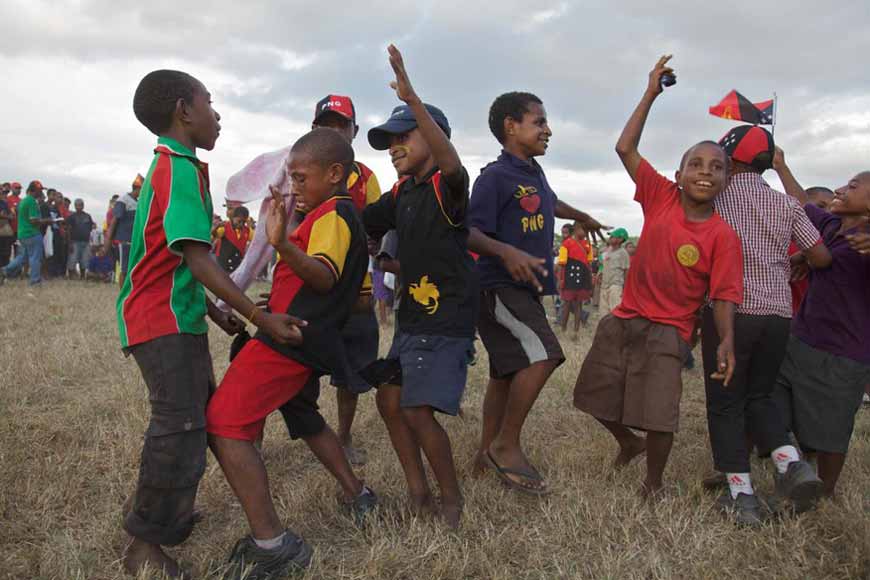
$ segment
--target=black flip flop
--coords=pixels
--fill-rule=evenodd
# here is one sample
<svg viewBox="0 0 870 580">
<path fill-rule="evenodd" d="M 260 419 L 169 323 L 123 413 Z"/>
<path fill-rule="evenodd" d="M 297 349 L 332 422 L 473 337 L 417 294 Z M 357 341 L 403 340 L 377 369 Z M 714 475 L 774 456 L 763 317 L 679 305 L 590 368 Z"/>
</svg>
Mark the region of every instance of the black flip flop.
<svg viewBox="0 0 870 580">
<path fill-rule="evenodd" d="M 544 482 L 543 478 L 535 470 L 513 469 L 500 466 L 494 459 L 488 450 L 486 453 L 486 461 L 496 472 L 498 476 L 508 487 L 527 494 L 537 496 L 544 496 L 549 494 L 550 490 L 546 488 L 541 489 L 526 486 L 508 476 L 515 475 L 533 481 Z"/>
</svg>

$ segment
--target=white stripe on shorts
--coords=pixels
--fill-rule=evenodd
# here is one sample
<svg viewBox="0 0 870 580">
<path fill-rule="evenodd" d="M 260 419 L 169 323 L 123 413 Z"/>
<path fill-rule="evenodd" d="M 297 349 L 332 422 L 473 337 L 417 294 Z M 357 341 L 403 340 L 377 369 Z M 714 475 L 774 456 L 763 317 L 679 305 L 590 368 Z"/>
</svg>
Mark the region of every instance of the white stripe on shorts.
<svg viewBox="0 0 870 580">
<path fill-rule="evenodd" d="M 519 341 L 528 359 L 530 364 L 545 360 L 549 358 L 544 344 L 534 331 L 514 316 L 510 311 L 502 302 L 496 293 L 495 296 L 495 306 L 494 313 L 496 321 L 509 330 L 514 337 Z"/>
</svg>

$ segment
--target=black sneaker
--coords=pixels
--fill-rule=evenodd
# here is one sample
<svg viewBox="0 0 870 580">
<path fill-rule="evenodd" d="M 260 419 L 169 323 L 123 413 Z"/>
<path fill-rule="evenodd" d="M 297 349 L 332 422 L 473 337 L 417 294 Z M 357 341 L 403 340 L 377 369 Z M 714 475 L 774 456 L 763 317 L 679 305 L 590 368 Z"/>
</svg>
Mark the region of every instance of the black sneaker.
<svg viewBox="0 0 870 580">
<path fill-rule="evenodd" d="M 353 520 L 358 524 L 363 523 L 367 515 L 373 512 L 377 509 L 379 502 L 375 492 L 365 485 L 362 491 L 356 498 L 345 504 Z"/>
<path fill-rule="evenodd" d="M 229 559 L 230 567 L 224 578 L 231 580 L 265 580 L 273 578 L 280 578 L 294 571 L 301 571 L 309 566 L 314 550 L 298 536 L 288 529 L 280 546 L 272 550 L 266 550 L 258 547 L 250 534 L 238 541 L 232 551 Z"/>
<path fill-rule="evenodd" d="M 791 501 L 796 513 L 801 513 L 813 508 L 823 493 L 823 483 L 818 477 L 811 465 L 805 461 L 799 460 L 789 464 L 786 473 L 781 474 L 777 471 L 774 475 L 775 489 L 778 495 Z"/>
<path fill-rule="evenodd" d="M 732 498 L 730 490 L 726 490 L 717 500 L 717 504 L 723 512 L 733 515 L 737 524 L 750 527 L 758 527 L 764 524 L 763 506 L 755 494 L 738 493 L 736 498 Z"/>
</svg>

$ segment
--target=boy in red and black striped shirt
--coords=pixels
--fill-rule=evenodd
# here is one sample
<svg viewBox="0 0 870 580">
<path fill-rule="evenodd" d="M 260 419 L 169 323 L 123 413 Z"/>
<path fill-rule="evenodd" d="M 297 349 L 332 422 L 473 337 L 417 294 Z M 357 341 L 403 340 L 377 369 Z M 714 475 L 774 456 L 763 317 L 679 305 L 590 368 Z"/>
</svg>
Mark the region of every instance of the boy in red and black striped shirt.
<svg viewBox="0 0 870 580">
<path fill-rule="evenodd" d="M 282 258 L 275 269 L 269 308 L 270 312 L 283 312 L 311 322 L 302 329 L 302 344 L 286 345 L 263 333 L 257 333 L 234 359 L 207 410 L 207 429 L 212 447 L 247 516 L 252 533 L 238 542 L 230 559 L 238 571 L 253 564 L 252 578 L 307 566 L 313 552 L 298 536 L 283 527 L 273 505 L 263 460 L 253 444 L 262 432 L 266 417 L 290 401 L 307 397 L 310 390 L 316 391 L 319 377 L 348 366 L 348 357 L 339 335 L 357 302 L 369 263 L 364 229 L 345 186 L 355 156 L 349 143 L 335 131 L 319 128 L 301 137 L 290 151 L 287 168 L 294 195 L 300 197 L 308 210 L 300 224 L 298 212 L 289 225 L 292 233 L 288 236 L 287 211 L 282 195 L 274 187 L 272 206 L 267 217 L 267 237 Z M 323 424 L 315 403 L 309 405 L 307 414 L 296 419 L 323 428 Z M 375 503 L 374 494 L 364 486 L 360 492 L 369 506 Z M 333 450 L 341 456 L 341 448 L 336 445 Z"/>
</svg>

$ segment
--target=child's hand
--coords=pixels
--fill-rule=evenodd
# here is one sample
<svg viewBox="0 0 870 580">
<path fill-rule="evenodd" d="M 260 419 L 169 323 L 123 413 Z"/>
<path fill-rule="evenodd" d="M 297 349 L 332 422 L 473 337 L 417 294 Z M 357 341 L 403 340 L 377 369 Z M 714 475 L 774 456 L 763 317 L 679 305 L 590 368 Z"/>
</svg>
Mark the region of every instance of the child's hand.
<svg viewBox="0 0 870 580">
<path fill-rule="evenodd" d="M 281 194 L 275 187 L 270 185 L 270 190 L 272 197 L 272 202 L 267 215 L 266 228 L 267 238 L 270 244 L 276 248 L 286 242 L 287 211 L 284 200 Z"/>
<path fill-rule="evenodd" d="M 296 346 L 302 344 L 303 339 L 301 327 L 307 326 L 307 322 L 292 316 L 285 314 L 276 314 L 260 311 L 255 318 L 255 322 L 260 330 L 268 334 L 280 344 L 288 344 Z"/>
<path fill-rule="evenodd" d="M 215 309 L 215 311 L 209 313 L 211 320 L 229 335 L 232 336 L 242 332 L 245 328 L 245 324 L 238 318 L 235 315 Z"/>
<path fill-rule="evenodd" d="M 783 150 L 779 146 L 775 146 L 774 155 L 772 161 L 772 168 L 778 172 L 786 167 Z"/>
<path fill-rule="evenodd" d="M 733 375 L 736 364 L 736 359 L 734 353 L 733 340 L 728 340 L 720 343 L 717 352 L 717 371 L 711 374 L 710 378 L 723 381 L 723 385 L 727 387 Z"/>
<path fill-rule="evenodd" d="M 399 99 L 410 105 L 420 102 L 419 98 L 416 94 L 411 84 L 400 52 L 392 43 L 388 48 L 390 64 L 396 76 L 396 80 L 390 83 L 390 87 L 394 89 Z"/>
<path fill-rule="evenodd" d="M 865 232 L 858 233 L 846 236 L 851 248 L 864 255 L 870 255 L 870 233 Z"/>
<path fill-rule="evenodd" d="M 663 90 L 661 83 L 661 76 L 667 73 L 673 74 L 674 70 L 667 66 L 667 62 L 672 58 L 672 55 L 663 55 L 658 61 L 653 69 L 649 74 L 649 80 L 647 89 L 647 93 L 657 97 Z"/>
<path fill-rule="evenodd" d="M 547 277 L 547 271 L 545 267 L 545 260 L 531 255 L 508 244 L 504 253 L 501 257 L 505 268 L 515 281 L 528 283 L 540 293 L 543 289 L 538 277 L 538 273 L 543 277 Z"/>
</svg>

